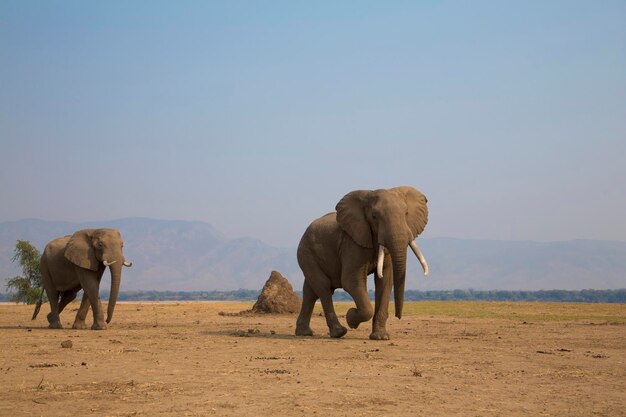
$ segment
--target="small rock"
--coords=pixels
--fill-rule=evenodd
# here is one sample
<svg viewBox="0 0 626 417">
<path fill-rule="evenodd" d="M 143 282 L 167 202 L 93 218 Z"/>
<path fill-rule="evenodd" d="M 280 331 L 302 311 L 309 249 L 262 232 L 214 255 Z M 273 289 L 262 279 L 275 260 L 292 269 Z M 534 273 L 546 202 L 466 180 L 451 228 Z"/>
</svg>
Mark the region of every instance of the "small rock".
<svg viewBox="0 0 626 417">
<path fill-rule="evenodd" d="M 42 364 L 29 365 L 30 368 L 46 368 L 57 367 L 60 365 L 53 363 L 40 363 Z"/>
<path fill-rule="evenodd" d="M 62 348 L 72 348 L 73 344 L 74 343 L 70 340 L 66 340 L 62 342 L 61 343 Z"/>
</svg>

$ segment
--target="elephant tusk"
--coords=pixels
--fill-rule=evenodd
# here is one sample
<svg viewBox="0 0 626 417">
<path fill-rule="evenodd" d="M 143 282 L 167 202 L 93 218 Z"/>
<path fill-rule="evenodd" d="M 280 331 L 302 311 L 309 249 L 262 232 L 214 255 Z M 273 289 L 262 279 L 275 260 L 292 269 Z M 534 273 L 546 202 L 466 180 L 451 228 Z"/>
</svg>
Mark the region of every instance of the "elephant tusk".
<svg viewBox="0 0 626 417">
<path fill-rule="evenodd" d="M 103 261 L 103 264 L 108 267 L 109 266 L 117 262 L 118 261 L 107 262 L 109 261 Z"/>
<path fill-rule="evenodd" d="M 129 261 L 125 261 L 124 260 L 123 265 L 127 267 L 131 267 L 133 264 L 133 263 Z"/>
<path fill-rule="evenodd" d="M 379 245 L 378 257 L 377 262 L 377 274 L 378 278 L 383 278 L 383 274 L 384 258 L 385 254 L 384 253 L 384 249 L 385 249 L 383 245 Z"/>
<path fill-rule="evenodd" d="M 429 272 L 429 269 L 426 261 L 416 244 L 415 241 L 410 241 L 410 246 L 422 266 L 424 271 L 424 275 L 427 276 Z"/>
</svg>

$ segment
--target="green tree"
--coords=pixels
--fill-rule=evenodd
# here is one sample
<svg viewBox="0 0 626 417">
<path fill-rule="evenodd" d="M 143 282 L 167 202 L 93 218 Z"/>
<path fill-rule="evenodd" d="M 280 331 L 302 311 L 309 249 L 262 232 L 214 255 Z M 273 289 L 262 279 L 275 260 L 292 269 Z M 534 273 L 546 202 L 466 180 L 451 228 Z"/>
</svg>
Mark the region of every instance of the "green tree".
<svg viewBox="0 0 626 417">
<path fill-rule="evenodd" d="M 24 302 L 28 304 L 33 304 L 37 302 L 42 295 L 41 275 L 39 266 L 41 256 L 38 250 L 28 241 L 17 240 L 12 261 L 18 261 L 22 269 L 23 275 L 14 277 L 8 280 L 7 285 L 7 291 L 13 289 L 17 292 L 11 296 L 11 301 L 18 302 Z"/>
</svg>

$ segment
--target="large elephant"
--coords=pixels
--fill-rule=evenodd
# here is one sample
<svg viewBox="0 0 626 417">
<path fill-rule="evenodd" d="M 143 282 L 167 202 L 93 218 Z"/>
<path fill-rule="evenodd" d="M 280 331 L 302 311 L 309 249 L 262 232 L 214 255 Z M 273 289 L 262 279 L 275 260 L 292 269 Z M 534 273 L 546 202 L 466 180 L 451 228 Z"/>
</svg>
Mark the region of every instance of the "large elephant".
<svg viewBox="0 0 626 417">
<path fill-rule="evenodd" d="M 49 300 L 51 311 L 48 315 L 49 328 L 62 328 L 59 316 L 67 304 L 74 300 L 82 287 L 84 294 L 73 325 L 75 329 L 86 329 L 85 318 L 91 305 L 93 312 L 93 324 L 91 328 L 95 330 L 104 330 L 112 318 L 120 287 L 122 266 L 131 267 L 132 263 L 125 260 L 122 249 L 123 243 L 120 233 L 115 229 L 84 229 L 76 232 L 72 235 L 54 239 L 47 244 L 41 258 L 40 267 L 42 278 L 42 283 Z M 107 266 L 111 274 L 111 287 L 108 305 L 106 324 L 103 318 L 103 311 L 99 294 L 100 281 Z M 33 316 L 34 320 L 38 312 L 37 307 Z"/>
<path fill-rule="evenodd" d="M 411 247 L 424 269 L 424 274 L 428 275 L 428 266 L 414 240 L 424 229 L 427 222 L 428 213 L 426 197 L 413 187 L 404 186 L 389 189 L 353 191 L 344 196 L 336 206 L 336 210 L 312 222 L 305 232 L 298 246 L 297 259 L 305 277 L 303 289 L 303 300 L 295 332 L 298 336 L 311 336 L 310 320 L 315 302 L 320 298 L 331 337 L 339 338 L 346 334 L 347 329 L 339 323 L 333 304 L 332 295 L 335 289 L 342 288 L 352 296 L 357 308 L 348 309 L 346 320 L 350 328 L 357 328 L 359 324 L 373 318 L 373 325 L 370 340 L 390 339 L 386 327 L 389 300 L 393 283 L 396 317 L 401 318 L 404 295 L 407 245 Z M 367 276 L 375 272 L 375 309 L 372 309 L 367 290 Z"/>
</svg>

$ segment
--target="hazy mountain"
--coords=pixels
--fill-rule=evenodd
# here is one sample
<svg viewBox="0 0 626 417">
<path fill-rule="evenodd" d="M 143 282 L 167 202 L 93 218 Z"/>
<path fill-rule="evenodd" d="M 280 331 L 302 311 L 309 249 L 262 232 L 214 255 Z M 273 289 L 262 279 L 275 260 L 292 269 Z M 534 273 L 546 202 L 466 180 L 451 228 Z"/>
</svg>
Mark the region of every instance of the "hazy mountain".
<svg viewBox="0 0 626 417">
<path fill-rule="evenodd" d="M 427 278 L 419 274 L 419 264 L 410 261 L 407 269 L 411 277 L 418 277 L 418 286 L 411 284 L 409 288 L 427 290 L 465 288 L 481 290 L 501 289 L 506 290 L 527 290 L 560 289 L 578 290 L 585 289 L 613 289 L 626 288 L 626 242 L 616 241 L 579 240 L 552 242 L 469 240 L 446 238 L 420 239 L 420 248 L 429 262 L 430 274 Z M 407 276 L 407 283 L 414 280 Z"/>
<path fill-rule="evenodd" d="M 55 237 L 64 236 L 82 228 L 99 227 L 113 227 L 120 231 L 124 240 L 124 256 L 135 263 L 131 269 L 124 269 L 122 290 L 205 290 L 260 289 L 274 268 L 288 277 L 294 275 L 298 279 L 300 273 L 295 257 L 295 249 L 275 248 L 251 238 L 228 239 L 209 224 L 198 222 L 159 220 L 140 218 L 130 218 L 111 221 L 74 223 L 28 219 L 12 222 L 0 223 L 0 291 L 4 291 L 6 279 L 20 273 L 18 266 L 11 261 L 16 240 L 29 240 L 42 252 L 46 243 Z M 108 272 L 105 277 L 108 281 Z"/>
<path fill-rule="evenodd" d="M 113 227 L 119 229 L 125 241 L 125 256 L 134 262 L 133 268 L 124 270 L 122 290 L 207 290 L 260 289 L 273 270 L 279 270 L 299 290 L 302 284 L 302 275 L 298 267 L 294 249 L 276 248 L 252 238 L 229 239 L 210 225 L 202 222 L 173 221 L 138 218 L 130 218 L 111 221 L 78 223 L 47 221 L 31 219 L 0 223 L 0 291 L 4 291 L 5 279 L 20 274 L 19 268 L 11 260 L 16 239 L 29 240 L 41 251 L 49 240 L 88 227 Z M 559 289 L 607 289 L 626 288 L 626 242 L 579 240 L 560 242 L 502 241 L 470 240 L 446 238 L 417 239 L 430 267 L 430 276 L 424 277 L 416 260 L 409 252 L 407 276 L 407 289 L 435 290 L 459 288 L 521 290 Z"/>
</svg>

